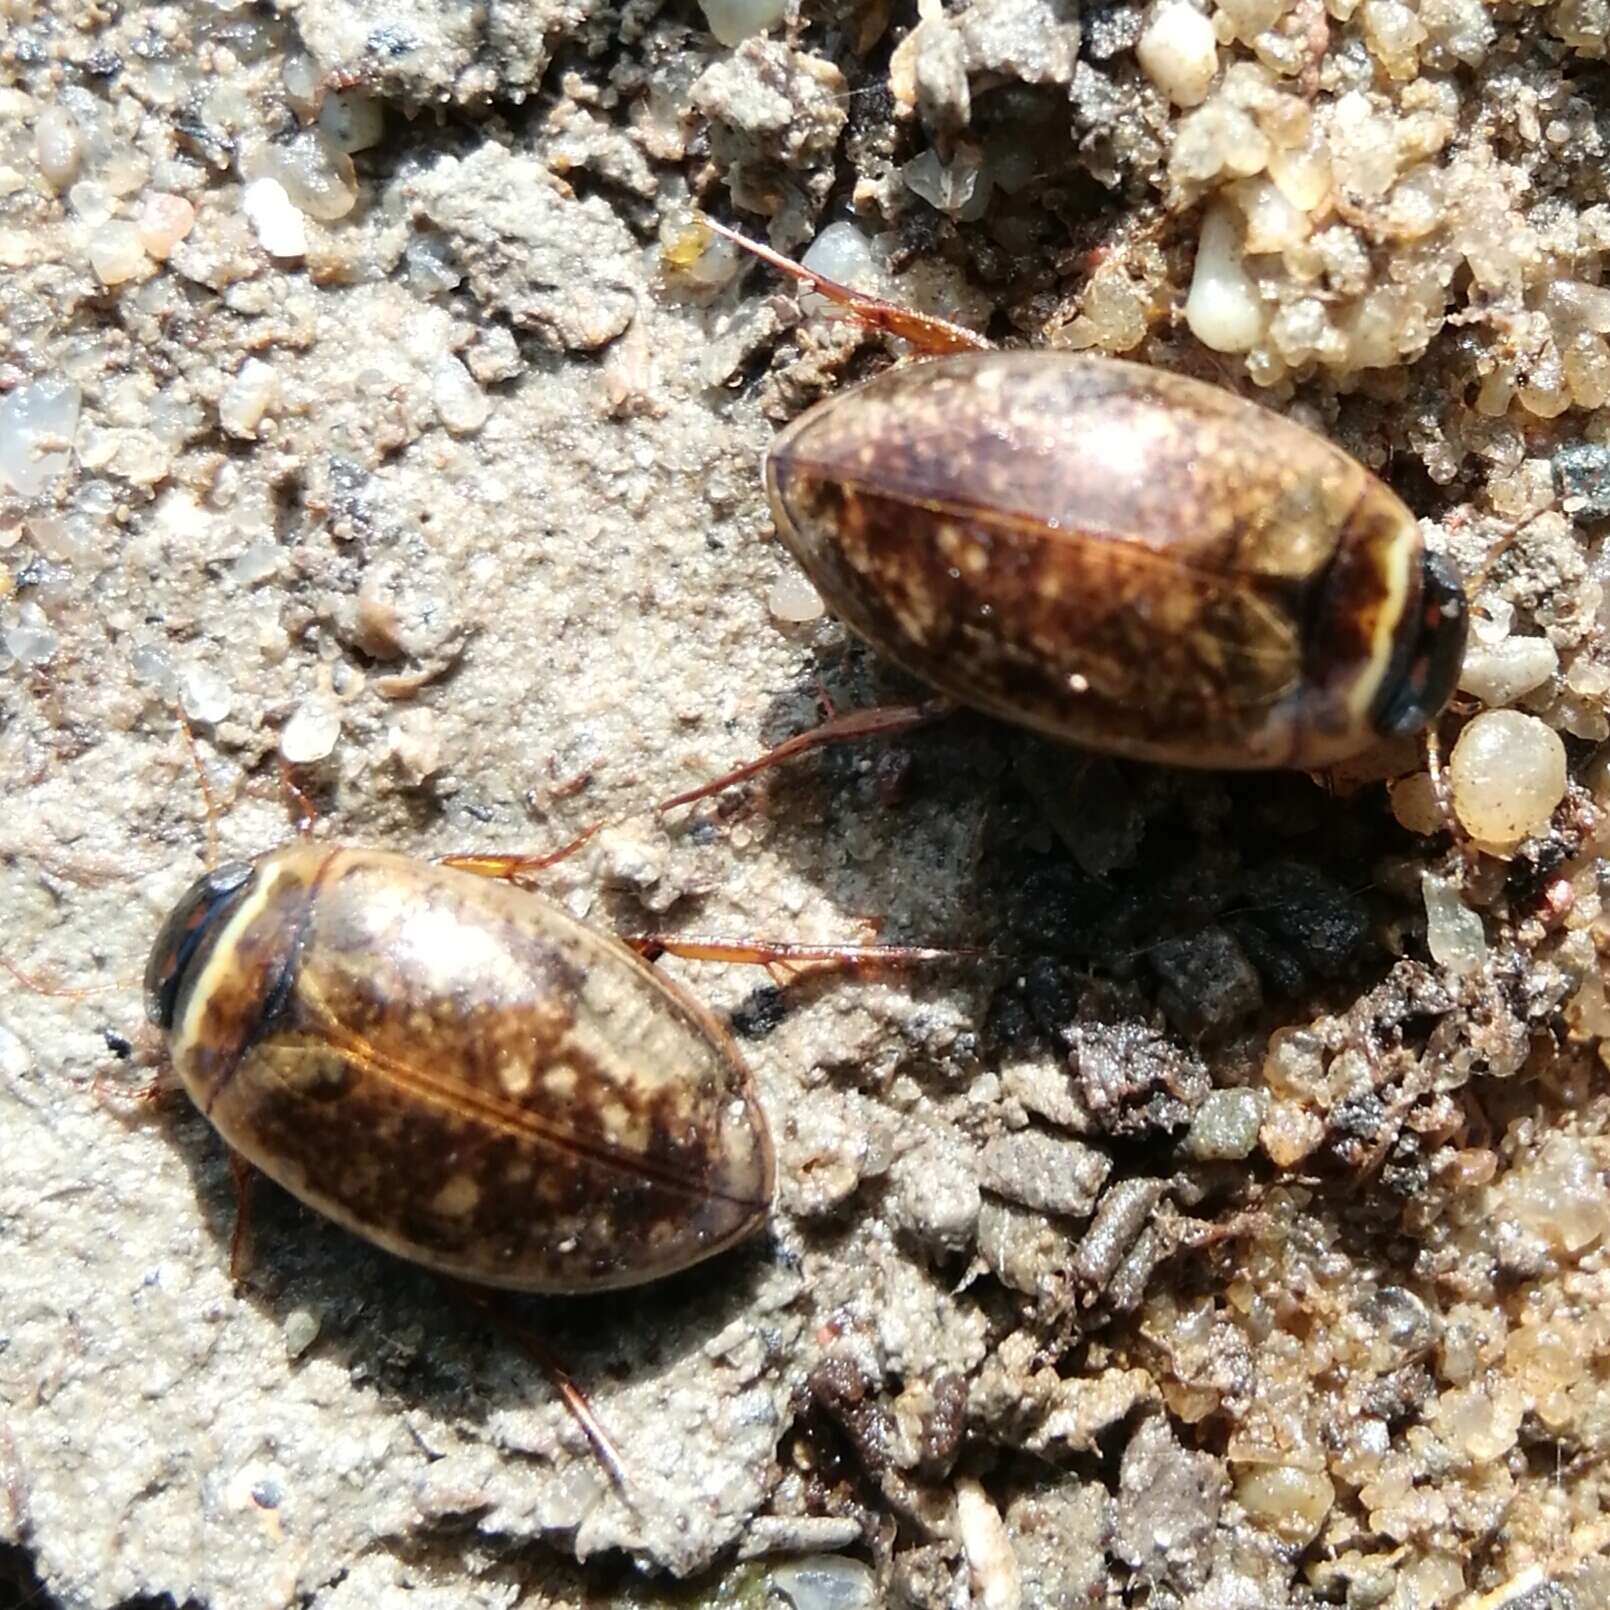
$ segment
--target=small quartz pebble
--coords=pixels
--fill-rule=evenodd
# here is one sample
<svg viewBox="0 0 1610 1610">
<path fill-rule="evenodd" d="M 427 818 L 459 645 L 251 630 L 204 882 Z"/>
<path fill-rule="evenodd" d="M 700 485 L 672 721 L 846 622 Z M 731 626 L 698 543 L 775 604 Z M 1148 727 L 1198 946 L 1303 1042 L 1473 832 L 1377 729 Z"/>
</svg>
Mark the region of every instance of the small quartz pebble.
<svg viewBox="0 0 1610 1610">
<path fill-rule="evenodd" d="M 242 198 L 242 207 L 263 248 L 272 255 L 282 257 L 299 257 L 307 252 L 306 222 L 303 214 L 292 205 L 284 185 L 274 178 L 263 176 L 246 185 Z"/>
<path fill-rule="evenodd" d="M 332 142 L 321 129 L 307 129 L 299 133 L 286 143 L 271 148 L 272 174 L 283 187 L 288 202 L 298 212 L 326 223 L 345 217 L 356 204 L 359 190 L 352 159 Z"/>
<path fill-rule="evenodd" d="M 960 1477 L 956 1483 L 956 1508 L 959 1537 L 971 1572 L 973 1588 L 972 1602 L 983 1610 L 1019 1610 L 1022 1599 L 1017 1561 L 1005 1524 L 980 1483 L 973 1477 Z"/>
<path fill-rule="evenodd" d="M 1333 1485 L 1325 1473 L 1287 1465 L 1257 1466 L 1242 1475 L 1236 1483 L 1234 1496 L 1254 1524 L 1272 1532 L 1281 1542 L 1296 1547 L 1306 1546 L 1320 1531 L 1336 1497 Z"/>
<path fill-rule="evenodd" d="M 19 387 L 8 396 L 0 395 L 0 486 L 7 485 L 23 497 L 37 496 L 67 467 L 80 420 L 81 394 L 79 386 L 54 378 Z"/>
<path fill-rule="evenodd" d="M 841 221 L 828 225 L 800 259 L 804 268 L 856 290 L 875 295 L 886 295 L 890 288 L 873 250 L 870 238 L 849 221 Z M 809 292 L 800 303 L 806 311 L 816 311 L 829 306 L 828 300 Z"/>
<path fill-rule="evenodd" d="M 1567 782 L 1566 753 L 1557 732 L 1537 718 L 1507 709 L 1478 714 L 1462 731 L 1449 761 L 1449 776 L 1455 813 L 1464 829 L 1483 846 L 1506 847 L 1544 829 L 1565 793 Z"/>
<path fill-rule="evenodd" d="M 204 666 L 194 666 L 183 672 L 180 682 L 180 699 L 185 715 L 191 722 L 201 724 L 214 724 L 227 718 L 232 706 L 232 694 L 226 681 L 214 671 Z"/>
<path fill-rule="evenodd" d="M 248 357 L 219 400 L 219 422 L 227 434 L 244 439 L 255 439 L 258 427 L 273 405 L 277 394 L 277 380 L 272 366 L 260 359 Z"/>
<path fill-rule="evenodd" d="M 438 361 L 432 376 L 432 395 L 438 417 L 449 431 L 459 435 L 473 434 L 485 424 L 491 409 L 491 402 L 462 361 L 456 355 L 446 354 Z"/>
<path fill-rule="evenodd" d="M 1427 916 L 1427 945 L 1434 961 L 1453 974 L 1468 975 L 1480 972 L 1486 961 L 1487 947 L 1484 926 L 1480 915 L 1463 903 L 1457 880 L 1438 876 L 1428 871 L 1422 874 L 1422 893 Z"/>
<path fill-rule="evenodd" d="M 1147 76 L 1176 106 L 1189 107 L 1201 104 L 1218 69 L 1217 42 L 1214 27 L 1208 18 L 1185 0 L 1166 0 L 1143 32 L 1136 46 L 1136 57 Z"/>
<path fill-rule="evenodd" d="M 333 750 L 340 736 L 341 720 L 339 710 L 326 699 L 310 699 L 299 707 L 287 723 L 280 736 L 280 752 L 287 762 L 294 765 L 310 764 L 326 758 Z"/>
<path fill-rule="evenodd" d="M 1249 1156 L 1257 1145 L 1266 1103 L 1260 1092 L 1250 1089 L 1221 1089 L 1210 1092 L 1195 1114 L 1185 1140 L 1185 1148 L 1192 1157 L 1201 1160 L 1239 1160 Z"/>
<path fill-rule="evenodd" d="M 1237 213 L 1226 203 L 1212 205 L 1204 218 L 1185 313 L 1186 323 L 1201 342 L 1215 351 L 1228 353 L 1248 351 L 1257 343 L 1264 330 L 1264 309 L 1256 287 L 1247 271 Z"/>
<path fill-rule="evenodd" d="M 1390 804 L 1395 820 L 1408 831 L 1423 836 L 1435 833 L 1447 826 L 1431 777 L 1428 772 L 1418 772 L 1392 782 L 1389 787 Z"/>
<path fill-rule="evenodd" d="M 877 1580 L 868 1566 L 852 1558 L 834 1555 L 811 1555 L 776 1566 L 770 1573 L 769 1584 L 771 1590 L 789 1610 L 874 1610 L 879 1602 Z"/>
<path fill-rule="evenodd" d="M 1490 1389 L 1478 1384 L 1445 1392 L 1438 1401 L 1433 1419 L 1436 1431 L 1449 1446 L 1473 1463 L 1484 1465 L 1501 1458 L 1514 1446 L 1527 1405 L 1518 1391 L 1507 1382 Z"/>
<path fill-rule="evenodd" d="M 23 606 L 20 622 L 0 632 L 0 646 L 21 666 L 36 666 L 48 663 L 55 653 L 58 646 L 57 634 L 49 626 L 37 605 L 31 603 Z"/>
<path fill-rule="evenodd" d="M 110 286 L 120 284 L 137 276 L 149 261 L 136 225 L 125 220 L 112 219 L 98 227 L 90 237 L 89 252 L 91 265 L 102 284 Z"/>
<path fill-rule="evenodd" d="M 733 46 L 782 22 L 787 12 L 786 0 L 700 0 L 709 30 L 722 45 Z"/>
<path fill-rule="evenodd" d="M 797 571 L 789 571 L 779 578 L 767 592 L 767 609 L 776 620 L 791 623 L 807 623 L 821 618 L 825 612 L 825 606 L 820 595 L 807 578 Z"/>
<path fill-rule="evenodd" d="M 285 1321 L 283 1332 L 287 1355 L 293 1359 L 301 1356 L 315 1342 L 321 1327 L 319 1317 L 307 1307 L 297 1307 L 290 1312 Z"/>
<path fill-rule="evenodd" d="M 41 172 L 48 183 L 58 190 L 66 189 L 77 176 L 84 152 L 84 142 L 77 124 L 69 112 L 59 106 L 49 106 L 42 112 L 35 127 L 35 153 Z"/>
<path fill-rule="evenodd" d="M 183 196 L 157 190 L 146 197 L 138 221 L 139 238 L 147 254 L 160 261 L 165 260 L 177 244 L 187 236 L 195 219 L 195 209 Z"/>
<path fill-rule="evenodd" d="M 1505 706 L 1547 682 L 1559 669 L 1558 654 L 1549 639 L 1542 637 L 1509 637 L 1495 644 L 1485 646 L 1478 639 L 1469 646 L 1457 686 L 1492 707 Z"/>
<path fill-rule="evenodd" d="M 321 131 L 338 151 L 349 154 L 369 149 L 378 144 L 384 133 L 384 105 L 371 96 L 358 91 L 332 91 L 325 95 L 319 111 L 318 121 Z"/>
</svg>

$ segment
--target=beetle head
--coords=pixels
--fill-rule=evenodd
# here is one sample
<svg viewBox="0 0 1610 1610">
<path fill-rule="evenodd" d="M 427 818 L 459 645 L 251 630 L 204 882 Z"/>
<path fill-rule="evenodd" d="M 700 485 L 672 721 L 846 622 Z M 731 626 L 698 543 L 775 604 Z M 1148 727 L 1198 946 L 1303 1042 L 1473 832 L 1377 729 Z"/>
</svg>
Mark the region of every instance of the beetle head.
<svg viewBox="0 0 1610 1610">
<path fill-rule="evenodd" d="M 173 1028 L 181 993 L 198 970 L 198 962 L 211 948 L 211 942 L 245 894 L 254 874 L 252 863 L 230 862 L 208 871 L 188 888 L 165 920 L 154 943 L 144 978 L 147 1018 L 166 1033 Z"/>
<path fill-rule="evenodd" d="M 1417 614 L 1407 621 L 1391 671 L 1380 686 L 1371 714 L 1374 727 L 1384 737 L 1409 737 L 1426 727 L 1449 702 L 1462 666 L 1468 627 L 1468 611 L 1461 583 L 1444 556 L 1427 552 L 1423 562 L 1420 604 Z"/>
</svg>

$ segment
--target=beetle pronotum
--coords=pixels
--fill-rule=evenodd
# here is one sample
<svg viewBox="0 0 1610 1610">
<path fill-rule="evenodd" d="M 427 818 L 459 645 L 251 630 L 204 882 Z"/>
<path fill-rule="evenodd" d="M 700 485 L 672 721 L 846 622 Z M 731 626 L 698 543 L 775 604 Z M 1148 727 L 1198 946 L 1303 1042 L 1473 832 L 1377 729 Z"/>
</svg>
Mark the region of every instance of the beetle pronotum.
<svg viewBox="0 0 1610 1610">
<path fill-rule="evenodd" d="M 878 651 L 956 701 L 1084 747 L 1167 764 L 1221 768 L 1322 767 L 1353 756 L 1377 741 L 1424 731 L 1449 701 L 1461 665 L 1467 622 L 1463 591 L 1446 561 L 1426 549 L 1414 517 L 1393 491 L 1334 444 L 1273 412 L 1203 382 L 1123 361 L 1063 352 L 995 351 L 969 330 L 853 292 L 716 223 L 710 227 L 872 324 L 937 355 L 894 368 L 816 404 L 781 433 L 766 453 L 765 482 L 778 533 L 837 615 Z"/>
</svg>

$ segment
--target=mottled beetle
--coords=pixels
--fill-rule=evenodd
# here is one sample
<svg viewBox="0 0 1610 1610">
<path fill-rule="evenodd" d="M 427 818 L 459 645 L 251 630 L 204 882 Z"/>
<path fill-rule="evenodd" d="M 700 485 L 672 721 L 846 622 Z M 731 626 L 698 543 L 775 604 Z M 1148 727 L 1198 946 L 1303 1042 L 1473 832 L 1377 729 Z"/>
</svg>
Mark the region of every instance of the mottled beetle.
<svg viewBox="0 0 1610 1610">
<path fill-rule="evenodd" d="M 1420 733 L 1448 703 L 1462 660 L 1468 618 L 1461 586 L 1444 559 L 1427 551 L 1413 515 L 1387 486 L 1328 440 L 1208 383 L 1122 361 L 1064 352 L 995 351 L 969 330 L 846 289 L 717 224 L 711 226 L 769 263 L 935 357 L 897 367 L 818 403 L 779 435 L 766 456 L 765 481 L 778 533 L 837 615 L 881 653 L 958 702 L 1088 748 L 1169 764 L 1222 768 L 1321 767 L 1353 756 L 1380 739 Z"/>
<path fill-rule="evenodd" d="M 775 1183 L 772 1144 L 747 1069 L 714 1016 L 619 941 L 584 927 L 538 893 L 468 871 L 388 853 L 301 842 L 207 872 L 180 898 L 155 941 L 146 976 L 147 1014 L 166 1034 L 173 1069 L 195 1103 L 239 1155 L 321 1213 L 389 1251 L 461 1280 L 531 1292 L 576 1293 L 647 1282 L 722 1251 L 764 1223 Z"/>
</svg>

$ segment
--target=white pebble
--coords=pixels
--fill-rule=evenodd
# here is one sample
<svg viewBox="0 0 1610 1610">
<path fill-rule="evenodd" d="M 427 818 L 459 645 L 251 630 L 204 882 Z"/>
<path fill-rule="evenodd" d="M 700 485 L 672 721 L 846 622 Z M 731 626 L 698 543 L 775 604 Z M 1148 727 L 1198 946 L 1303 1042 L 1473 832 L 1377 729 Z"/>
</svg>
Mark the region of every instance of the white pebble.
<svg viewBox="0 0 1610 1610">
<path fill-rule="evenodd" d="M 319 126 L 328 139 L 339 151 L 350 154 L 371 148 L 380 142 L 384 131 L 384 110 L 381 102 L 366 94 L 354 90 L 332 92 L 326 95 L 319 113 Z"/>
<path fill-rule="evenodd" d="M 185 671 L 180 681 L 180 702 L 185 715 L 193 723 L 214 725 L 227 717 L 232 707 L 231 689 L 221 676 L 205 666 L 192 666 Z"/>
<path fill-rule="evenodd" d="M 473 434 L 485 424 L 491 409 L 490 399 L 476 382 L 463 362 L 453 354 L 445 354 L 438 362 L 432 375 L 432 396 L 437 413 L 446 429 L 457 435 Z"/>
<path fill-rule="evenodd" d="M 81 392 L 78 386 L 56 379 L 48 379 L 18 388 L 0 403 L 0 480 L 23 497 L 35 497 L 59 474 L 67 469 L 80 418 Z"/>
<path fill-rule="evenodd" d="M 146 196 L 138 222 L 141 242 L 148 254 L 159 261 L 166 260 L 176 245 L 187 236 L 194 222 L 195 212 L 191 203 L 183 197 L 169 192 L 155 191 Z"/>
<path fill-rule="evenodd" d="M 300 257 L 308 250 L 304 215 L 292 205 L 285 187 L 276 179 L 265 177 L 254 180 L 244 188 L 242 207 L 262 247 L 272 255 L 280 257 Z"/>
<path fill-rule="evenodd" d="M 242 439 L 255 439 L 258 427 L 275 402 L 278 388 L 275 373 L 268 363 L 256 358 L 248 358 L 219 400 L 219 423 L 226 433 Z"/>
<path fill-rule="evenodd" d="M 50 106 L 43 111 L 35 127 L 35 154 L 43 176 L 58 191 L 70 185 L 78 172 L 84 153 L 83 139 L 77 124 L 66 110 L 58 106 Z"/>
<path fill-rule="evenodd" d="M 320 1320 L 315 1312 L 305 1307 L 297 1307 L 288 1314 L 284 1324 L 283 1335 L 287 1356 L 293 1359 L 301 1356 L 315 1341 L 321 1328 Z"/>
<path fill-rule="evenodd" d="M 1176 106 L 1189 107 L 1201 104 L 1218 69 L 1217 40 L 1211 20 L 1184 0 L 1167 0 L 1142 33 L 1136 47 L 1136 57 L 1147 76 Z"/>
<path fill-rule="evenodd" d="M 1493 707 L 1505 706 L 1550 680 L 1559 669 L 1558 654 L 1549 639 L 1542 637 L 1510 637 L 1496 644 L 1486 645 L 1473 641 L 1467 653 L 1458 682 L 1459 688 Z"/>
<path fill-rule="evenodd" d="M 792 623 L 803 623 L 818 620 L 825 612 L 825 606 L 819 593 L 803 574 L 795 570 L 788 570 L 768 590 L 767 603 L 769 612 L 776 620 Z"/>
<path fill-rule="evenodd" d="M 1427 917 L 1427 943 L 1432 958 L 1440 966 L 1455 974 L 1467 975 L 1479 972 L 1485 963 L 1487 952 L 1486 936 L 1480 915 L 1463 903 L 1457 880 L 1422 872 L 1422 894 Z"/>
<path fill-rule="evenodd" d="M 1218 203 L 1209 208 L 1202 225 L 1194 271 L 1185 311 L 1187 325 L 1201 342 L 1214 351 L 1230 353 L 1250 350 L 1264 333 L 1265 309 L 1246 267 L 1236 210 L 1226 203 Z"/>
<path fill-rule="evenodd" d="M 100 281 L 107 286 L 118 285 L 136 277 L 149 263 L 136 226 L 128 221 L 112 220 L 101 225 L 90 238 L 89 253 L 91 265 Z"/>
<path fill-rule="evenodd" d="M 1502 849 L 1546 828 L 1567 787 L 1567 763 L 1564 745 L 1556 732 L 1538 718 L 1507 709 L 1478 714 L 1462 731 L 1449 761 L 1449 776 L 1455 813 L 1467 832 L 1482 845 Z"/>
<path fill-rule="evenodd" d="M 787 11 L 786 0 L 700 0 L 710 31 L 722 45 L 733 46 L 782 22 Z"/>
<path fill-rule="evenodd" d="M 280 736 L 280 751 L 284 759 L 293 766 L 309 764 L 325 759 L 333 750 L 341 733 L 341 718 L 338 708 L 327 699 L 313 698 L 301 705 L 287 723 Z"/>
<path fill-rule="evenodd" d="M 985 1610 L 1018 1610 L 1022 1603 L 1021 1586 L 1016 1556 L 1005 1523 L 979 1482 L 971 1477 L 960 1477 L 955 1484 L 957 1531 L 972 1575 L 973 1602 Z"/>
</svg>

